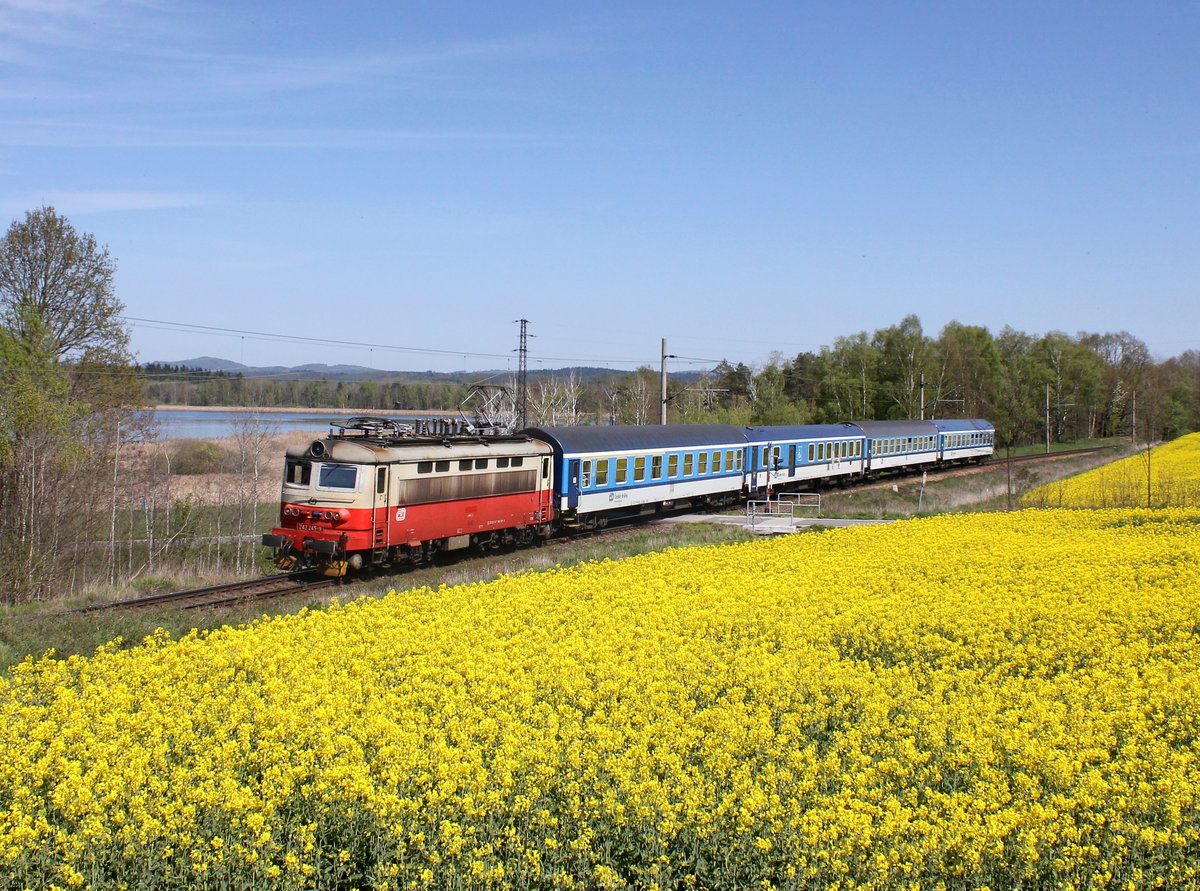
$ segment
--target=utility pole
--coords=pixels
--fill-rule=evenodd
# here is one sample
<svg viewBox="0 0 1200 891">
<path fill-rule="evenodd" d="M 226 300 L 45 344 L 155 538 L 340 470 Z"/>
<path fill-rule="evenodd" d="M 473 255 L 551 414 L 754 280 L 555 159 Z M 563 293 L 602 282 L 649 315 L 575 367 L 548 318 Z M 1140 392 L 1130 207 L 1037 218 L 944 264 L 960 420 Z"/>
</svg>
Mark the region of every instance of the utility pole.
<svg viewBox="0 0 1200 891">
<path fill-rule="evenodd" d="M 527 331 L 528 320 L 523 318 L 516 321 L 520 324 L 519 355 L 517 410 L 518 431 L 527 427 L 527 360 L 528 356 Z"/>
<path fill-rule="evenodd" d="M 923 421 L 925 418 L 925 377 L 923 371 L 920 375 L 920 388 L 919 392 L 920 402 L 920 414 L 919 419 Z"/>
<path fill-rule="evenodd" d="M 660 413 L 660 424 L 665 426 L 667 423 L 667 367 L 666 363 L 668 358 L 666 337 L 661 339 L 661 373 L 660 378 L 661 390 Z"/>
<path fill-rule="evenodd" d="M 1045 449 L 1048 455 L 1050 451 L 1050 438 L 1051 434 L 1050 427 L 1050 384 L 1047 382 L 1045 386 Z"/>
</svg>

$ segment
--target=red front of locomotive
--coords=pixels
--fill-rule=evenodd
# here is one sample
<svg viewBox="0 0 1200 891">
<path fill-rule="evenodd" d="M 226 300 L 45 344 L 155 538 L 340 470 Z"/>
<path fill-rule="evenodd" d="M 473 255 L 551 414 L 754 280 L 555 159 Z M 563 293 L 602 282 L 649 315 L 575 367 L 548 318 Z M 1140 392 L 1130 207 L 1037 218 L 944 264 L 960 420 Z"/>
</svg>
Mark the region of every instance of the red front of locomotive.
<svg viewBox="0 0 1200 891">
<path fill-rule="evenodd" d="M 551 531 L 550 448 L 526 437 L 434 437 L 382 432 L 371 426 L 364 434 L 353 429 L 287 452 L 278 527 L 263 537 L 263 544 L 274 549 L 276 565 L 287 570 L 318 566 L 336 576 L 367 566 L 426 562 L 435 552 L 529 542 Z"/>
<path fill-rule="evenodd" d="M 372 546 L 376 507 L 374 495 L 368 485 L 371 469 L 386 459 L 386 449 L 364 442 L 349 442 L 330 437 L 300 448 L 289 448 L 286 455 L 278 526 L 263 538 L 263 544 L 274 549 L 276 565 L 287 570 L 316 565 L 331 566 L 337 575 L 363 566 L 363 556 Z"/>
</svg>

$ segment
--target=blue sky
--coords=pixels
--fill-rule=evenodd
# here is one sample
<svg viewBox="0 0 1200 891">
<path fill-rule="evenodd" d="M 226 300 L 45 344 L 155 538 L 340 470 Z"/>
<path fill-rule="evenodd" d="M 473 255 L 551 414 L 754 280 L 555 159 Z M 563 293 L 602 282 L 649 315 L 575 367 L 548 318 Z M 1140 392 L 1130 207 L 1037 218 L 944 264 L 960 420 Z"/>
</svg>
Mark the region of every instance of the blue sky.
<svg viewBox="0 0 1200 891">
<path fill-rule="evenodd" d="M 0 0 L 0 217 L 5 224 L 46 203 L 111 249 L 125 311 L 132 322 L 133 347 L 143 361 L 214 355 L 256 364 L 351 363 L 390 369 L 512 368 L 520 318 L 530 319 L 530 366 L 657 364 L 662 337 L 677 356 L 763 363 L 774 350 L 788 357 L 917 314 L 931 336 L 950 320 L 1032 333 L 1129 330 L 1162 359 L 1200 346 L 1200 7 L 1194 2 L 822 3 L 790 2 L 226 3 Z M 320 344 L 209 329 L 323 339 Z"/>
</svg>

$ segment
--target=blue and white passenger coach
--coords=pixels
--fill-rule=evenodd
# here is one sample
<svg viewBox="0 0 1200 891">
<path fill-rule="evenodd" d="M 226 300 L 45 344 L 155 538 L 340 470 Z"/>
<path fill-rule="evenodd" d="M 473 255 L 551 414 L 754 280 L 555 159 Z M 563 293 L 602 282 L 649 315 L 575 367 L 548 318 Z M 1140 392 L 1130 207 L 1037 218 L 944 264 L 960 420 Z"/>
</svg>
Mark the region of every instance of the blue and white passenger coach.
<svg viewBox="0 0 1200 891">
<path fill-rule="evenodd" d="M 555 499 L 563 526 L 588 529 L 604 526 L 609 518 L 635 516 L 677 506 L 681 502 L 699 506 L 735 503 L 743 491 L 747 437 L 744 429 L 727 425 L 673 425 L 665 426 L 597 426 L 532 428 L 524 432 L 551 445 L 554 453 Z"/>
<path fill-rule="evenodd" d="M 940 420 L 931 422 L 938 428 L 940 459 L 944 461 L 982 460 L 992 455 L 994 450 L 995 430 L 993 425 L 987 421 L 978 419 Z"/>
<path fill-rule="evenodd" d="M 747 484 L 749 492 L 776 491 L 790 488 L 791 484 L 820 479 L 852 479 L 861 476 L 864 470 L 863 432 L 859 425 L 849 423 L 834 424 L 752 427 L 745 429 L 748 442 L 748 467 Z"/>
</svg>

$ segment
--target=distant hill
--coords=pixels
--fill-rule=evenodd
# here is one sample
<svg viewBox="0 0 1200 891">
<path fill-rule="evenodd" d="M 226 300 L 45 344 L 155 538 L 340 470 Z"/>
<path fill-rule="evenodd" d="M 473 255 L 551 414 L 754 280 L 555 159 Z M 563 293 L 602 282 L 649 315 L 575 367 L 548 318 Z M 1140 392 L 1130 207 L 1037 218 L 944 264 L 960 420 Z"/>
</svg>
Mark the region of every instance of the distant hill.
<svg viewBox="0 0 1200 891">
<path fill-rule="evenodd" d="M 314 363 L 291 367 L 281 366 L 249 366 L 231 360 L 205 356 L 197 358 L 149 363 L 205 371 L 219 372 L 251 378 L 314 380 L 440 381 L 467 384 L 489 380 L 502 383 L 509 376 L 515 378 L 517 372 L 501 369 L 450 372 L 420 371 L 391 371 L 361 366 Z M 575 367 L 556 369 L 532 369 L 527 373 L 532 380 L 541 377 L 562 377 L 572 373 L 583 382 L 587 383 L 622 375 L 629 372 L 597 367 Z M 671 372 L 670 379 L 688 381 L 700 376 L 698 371 Z"/>
</svg>

